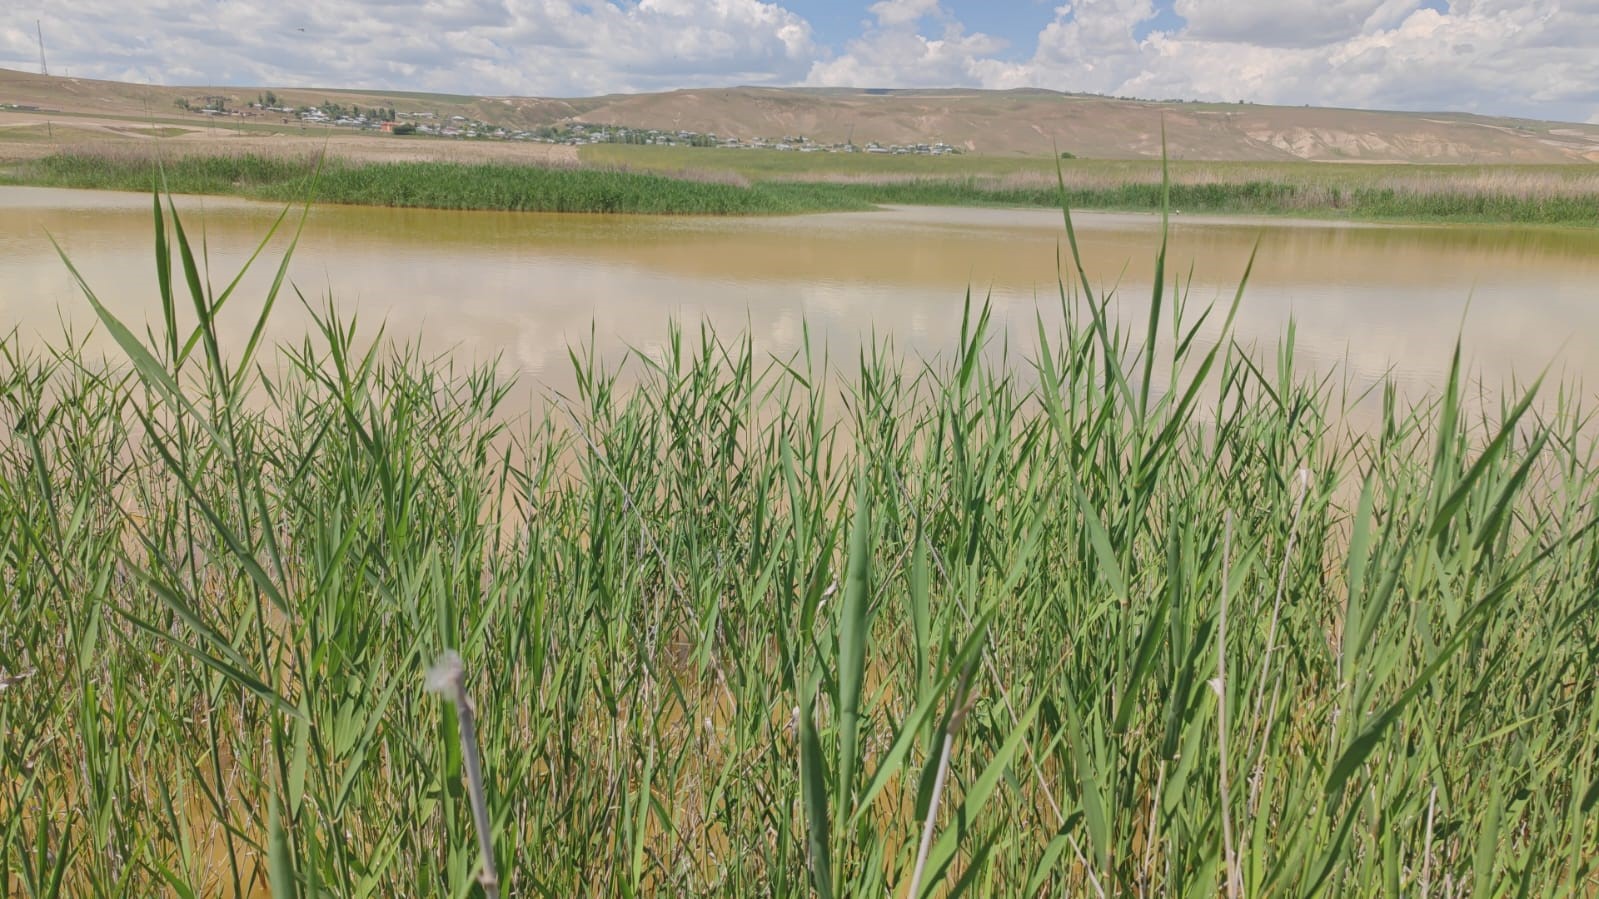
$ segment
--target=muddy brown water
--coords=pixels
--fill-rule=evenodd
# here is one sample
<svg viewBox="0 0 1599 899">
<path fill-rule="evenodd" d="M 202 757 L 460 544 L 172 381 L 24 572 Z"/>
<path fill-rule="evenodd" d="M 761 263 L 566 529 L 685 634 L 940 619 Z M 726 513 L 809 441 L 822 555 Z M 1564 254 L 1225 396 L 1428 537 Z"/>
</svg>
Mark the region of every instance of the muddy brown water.
<svg viewBox="0 0 1599 899">
<path fill-rule="evenodd" d="M 1035 314 L 1059 324 L 1057 252 L 1065 253 L 1061 215 L 1047 210 L 918 208 L 771 218 L 605 216 L 326 207 L 313 209 L 290 268 L 291 282 L 314 304 L 331 297 L 369 333 L 382 321 L 388 333 L 467 360 L 495 359 L 538 386 L 569 386 L 567 346 L 590 340 L 611 357 L 629 345 L 658 353 L 673 319 L 695 332 L 704 319 L 725 335 L 748 330 L 760 350 L 786 356 L 797 349 L 805 331 L 847 365 L 869 335 L 892 335 L 899 348 L 924 354 L 949 353 L 958 338 L 965 293 L 991 298 L 1002 330 L 1021 359 L 1035 346 Z M 1260 248 L 1239 314 L 1237 336 L 1270 356 L 1293 318 L 1300 359 L 1313 370 L 1346 373 L 1359 385 L 1391 373 L 1409 393 L 1441 385 L 1456 334 L 1463 334 L 1468 363 L 1492 387 L 1549 369 L 1557 377 L 1592 382 L 1599 359 L 1599 231 L 1477 226 L 1387 226 L 1176 215 L 1172 218 L 1167 273 L 1184 283 L 1191 309 L 1232 298 L 1253 248 Z M 94 318 L 48 238 L 53 234 L 109 309 L 135 325 L 158 321 L 149 197 L 127 193 L 0 187 L 0 323 L 29 342 L 58 341 L 64 325 L 82 333 Z M 1142 333 L 1158 243 L 1159 218 L 1151 215 L 1081 213 L 1075 219 L 1089 278 L 1097 291 L 1115 289 L 1117 317 Z M 178 198 L 191 238 L 205 244 L 213 284 L 226 285 L 279 212 L 275 205 L 220 198 Z M 276 239 L 223 318 L 226 337 L 241 345 L 288 235 Z M 270 336 L 297 339 L 308 325 L 299 301 L 288 295 L 274 314 Z"/>
</svg>

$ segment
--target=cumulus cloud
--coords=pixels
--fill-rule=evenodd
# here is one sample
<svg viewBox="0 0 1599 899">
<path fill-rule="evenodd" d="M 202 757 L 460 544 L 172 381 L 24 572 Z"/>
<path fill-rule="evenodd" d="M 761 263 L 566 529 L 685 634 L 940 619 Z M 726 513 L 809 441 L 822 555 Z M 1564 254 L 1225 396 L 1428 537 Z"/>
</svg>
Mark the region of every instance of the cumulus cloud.
<svg viewBox="0 0 1599 899">
<path fill-rule="evenodd" d="M 883 27 L 897 27 L 913 24 L 927 16 L 942 12 L 938 0 L 881 0 L 870 5 L 867 9 Z"/>
<path fill-rule="evenodd" d="M 1421 5 L 1419 0 L 1282 0 L 1273 4 L 1239 3 L 1234 0 L 1175 0 L 1174 11 L 1186 21 L 1185 38 L 1207 41 L 1241 42 L 1263 47 L 1309 47 L 1347 39 L 1361 33 L 1368 27 L 1379 29 L 1395 24 Z"/>
<path fill-rule="evenodd" d="M 1278 49 L 1236 41 L 1208 41 L 1181 34 L 1156 38 L 1150 45 L 1157 55 L 1141 78 L 1173 85 L 1192 85 L 1213 98 L 1247 97 L 1258 101 L 1409 108 L 1460 109 L 1571 117 L 1599 100 L 1599 59 L 1588 50 L 1599 37 L 1599 14 L 1561 11 L 1557 0 L 1534 0 L 1524 3 L 1470 3 L 1444 13 L 1430 8 L 1417 8 L 1389 27 L 1366 27 L 1343 39 L 1306 47 Z"/>
<path fill-rule="evenodd" d="M 1039 35 L 1036 52 L 1030 64 L 1010 73 L 1010 80 L 1040 84 L 1046 80 L 1058 83 L 1068 90 L 1114 93 L 1137 77 L 1147 63 L 1146 42 L 1135 37 L 1139 26 L 1155 16 L 1153 0 L 1076 0 L 1057 8 L 1054 18 Z"/>
<path fill-rule="evenodd" d="M 1562 4 L 1560 0 L 1458 0 L 1445 12 L 1407 0 L 1293 0 L 1268 8 L 1219 0 L 1176 0 L 1173 10 L 1190 18 L 1179 27 L 1137 36 L 1156 11 L 1148 0 L 1076 0 L 1057 9 L 1054 20 L 1042 29 L 1033 58 L 994 72 L 988 86 L 1027 85 L 1145 97 L 1436 110 L 1463 110 L 1582 120 L 1599 101 L 1599 56 L 1588 49 L 1599 44 L 1599 4 Z"/>
<path fill-rule="evenodd" d="M 153 82 L 363 86 L 486 93 L 580 94 L 734 83 L 791 83 L 801 80 L 818 53 L 808 21 L 777 3 L 758 0 L 372 0 L 168 0 L 134 6 L 118 0 L 55 0 L 34 10 L 19 10 L 28 25 L 41 18 L 53 67 L 77 75 Z M 30 68 L 38 56 L 31 29 L 8 21 L 0 36 L 0 65 Z"/>
<path fill-rule="evenodd" d="M 1134 96 L 1417 109 L 1458 109 L 1585 121 L 1599 104 L 1599 0 L 1306 0 L 1280 0 L 1273 4 L 1227 0 L 1057 0 L 1057 7 L 1037 6 L 1037 32 L 1000 37 L 969 29 L 941 0 L 852 0 L 865 17 L 858 35 L 831 46 L 821 44 L 794 0 L 273 0 L 150 0 L 19 0 L 0 10 L 0 66 L 32 69 L 38 60 L 32 21 L 42 19 L 53 71 L 123 80 L 195 84 L 336 85 L 491 94 L 574 95 L 728 84 L 811 84 L 898 87 L 1038 87 Z"/>
<path fill-rule="evenodd" d="M 806 79 L 810 84 L 844 86 L 929 87 L 979 86 L 989 78 L 995 64 L 992 57 L 1006 48 L 1007 41 L 982 33 L 970 33 L 935 0 L 882 0 L 867 7 L 876 20 L 859 38 L 848 43 L 842 55 L 814 63 Z M 933 36 L 923 33 L 922 24 L 930 18 L 937 27 Z"/>
</svg>

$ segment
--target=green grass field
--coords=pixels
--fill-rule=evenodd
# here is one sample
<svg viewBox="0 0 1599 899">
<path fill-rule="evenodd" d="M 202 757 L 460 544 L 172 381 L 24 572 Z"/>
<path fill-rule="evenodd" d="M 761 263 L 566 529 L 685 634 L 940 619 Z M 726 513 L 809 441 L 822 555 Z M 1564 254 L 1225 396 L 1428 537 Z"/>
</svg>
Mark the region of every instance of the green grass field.
<svg viewBox="0 0 1599 899">
<path fill-rule="evenodd" d="M 847 359 L 764 357 L 744 335 L 672 330 L 661 352 L 606 364 L 574 347 L 575 389 L 531 420 L 506 418 L 507 380 L 409 349 L 409 334 L 376 340 L 329 308 L 302 342 L 221 344 L 210 324 L 224 304 L 248 303 L 265 321 L 288 288 L 253 297 L 205 287 L 186 235 L 157 213 L 157 326 L 138 334 L 93 303 L 121 355 L 107 361 L 67 336 L 44 350 L 0 340 L 0 890 L 18 896 L 483 896 L 455 708 L 425 691 L 427 669 L 447 649 L 460 652 L 483 756 L 492 852 L 507 896 L 1593 895 L 1599 851 L 1596 463 L 1591 410 L 1556 384 L 1470 401 L 1459 358 L 1438 395 L 1408 404 L 1389 386 L 1370 395 L 1377 425 L 1353 431 L 1337 378 L 1296 368 L 1291 331 L 1273 355 L 1258 356 L 1229 339 L 1230 307 L 1201 308 L 1157 287 L 1148 333 L 1126 334 L 1070 268 L 1062 281 L 1064 328 L 1039 328 L 1039 352 L 1019 359 L 989 339 L 990 310 L 969 303 L 959 344 L 935 359 L 904 358 L 882 341 Z M 1215 344 L 1196 338 L 1201 322 L 1224 326 Z"/>
</svg>

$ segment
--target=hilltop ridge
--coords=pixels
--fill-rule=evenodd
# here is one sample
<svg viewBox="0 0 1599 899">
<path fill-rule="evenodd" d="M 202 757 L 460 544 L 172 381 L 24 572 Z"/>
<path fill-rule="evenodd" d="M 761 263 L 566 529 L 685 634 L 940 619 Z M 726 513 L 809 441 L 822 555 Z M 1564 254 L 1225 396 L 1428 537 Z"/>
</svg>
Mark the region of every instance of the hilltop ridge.
<svg viewBox="0 0 1599 899">
<path fill-rule="evenodd" d="M 969 153 L 1000 156 L 1045 156 L 1057 149 L 1087 158 L 1121 159 L 1156 158 L 1162 153 L 1162 127 L 1168 153 L 1177 160 L 1515 164 L 1599 163 L 1599 126 L 1483 116 L 1457 112 L 1419 113 L 1329 108 L 1132 100 L 1028 88 L 1015 90 L 731 87 L 573 98 L 456 95 L 340 88 L 158 86 L 39 75 L 0 69 L 0 108 L 0 138 L 48 113 L 69 116 L 92 128 L 96 119 L 153 122 L 174 128 L 215 128 L 204 117 L 176 108 L 180 101 L 219 95 L 237 110 L 271 89 L 285 104 L 318 105 L 327 101 L 461 116 L 518 130 L 576 123 L 694 131 L 744 138 L 802 134 L 816 141 L 894 144 L 943 141 Z M 301 123 L 270 115 L 244 114 L 236 124 L 260 131 L 301 131 Z"/>
</svg>

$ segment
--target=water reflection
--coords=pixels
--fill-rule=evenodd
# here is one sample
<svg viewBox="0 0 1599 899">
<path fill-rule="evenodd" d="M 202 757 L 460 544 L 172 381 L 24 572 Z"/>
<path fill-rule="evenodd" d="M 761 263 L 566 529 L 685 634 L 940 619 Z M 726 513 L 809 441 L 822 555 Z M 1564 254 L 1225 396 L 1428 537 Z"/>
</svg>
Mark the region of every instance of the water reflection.
<svg viewBox="0 0 1599 899">
<path fill-rule="evenodd" d="M 864 333 L 893 333 L 900 347 L 928 353 L 946 350 L 956 338 L 965 290 L 991 298 L 1015 348 L 1032 346 L 1035 312 L 1058 322 L 1056 261 L 1064 236 L 1058 211 L 917 208 L 771 219 L 572 216 L 333 207 L 313 210 L 290 273 L 295 284 L 315 304 L 329 295 L 368 322 L 386 320 L 391 336 L 420 337 L 428 348 L 479 360 L 503 353 L 502 363 L 554 386 L 566 385 L 566 346 L 595 334 L 602 351 L 659 345 L 669 319 L 708 319 L 722 329 L 749 329 L 762 350 L 793 352 L 808 321 L 813 339 L 847 359 Z M 1303 359 L 1324 370 L 1344 362 L 1357 382 L 1391 371 L 1412 391 L 1440 383 L 1456 333 L 1461 330 L 1476 367 L 1491 385 L 1555 362 L 1557 374 L 1583 376 L 1599 356 L 1599 232 L 1489 227 L 1386 227 L 1177 217 L 1173 218 L 1167 272 L 1180 278 L 1194 304 L 1230 299 L 1256 245 L 1259 249 L 1239 319 L 1239 339 L 1271 348 L 1294 317 Z M 30 335 L 56 336 L 64 319 L 80 328 L 92 319 L 45 235 L 54 234 L 114 312 L 138 322 L 156 316 L 148 198 L 140 195 L 0 187 L 0 319 Z M 1139 329 L 1153 276 L 1159 219 L 1141 215 L 1079 214 L 1078 234 L 1095 290 L 1116 292 L 1118 316 Z M 240 201 L 181 199 L 194 240 L 204 238 L 215 283 L 226 283 L 279 210 Z M 223 326 L 243 332 L 272 273 L 268 263 L 249 279 Z M 274 337 L 299 337 L 307 321 L 291 298 L 274 320 Z"/>
</svg>

